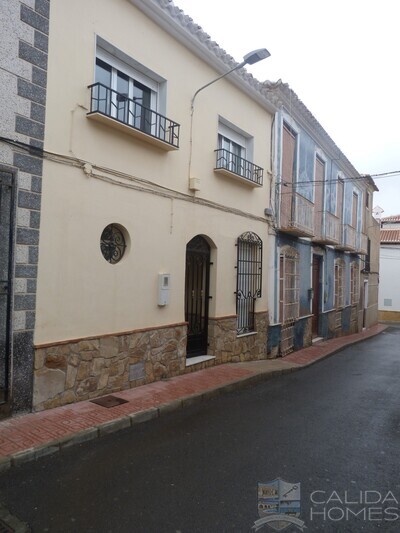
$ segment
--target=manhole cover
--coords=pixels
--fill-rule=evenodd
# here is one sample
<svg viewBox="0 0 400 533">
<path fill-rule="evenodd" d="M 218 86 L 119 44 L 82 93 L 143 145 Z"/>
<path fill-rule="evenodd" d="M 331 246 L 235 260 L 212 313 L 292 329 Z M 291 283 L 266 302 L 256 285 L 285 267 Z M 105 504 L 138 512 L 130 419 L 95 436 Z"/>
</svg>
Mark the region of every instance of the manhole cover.
<svg viewBox="0 0 400 533">
<path fill-rule="evenodd" d="M 117 406 L 129 402 L 126 400 L 112 395 L 108 395 L 97 399 L 91 400 L 91 402 L 106 408 L 109 408 Z"/>
</svg>

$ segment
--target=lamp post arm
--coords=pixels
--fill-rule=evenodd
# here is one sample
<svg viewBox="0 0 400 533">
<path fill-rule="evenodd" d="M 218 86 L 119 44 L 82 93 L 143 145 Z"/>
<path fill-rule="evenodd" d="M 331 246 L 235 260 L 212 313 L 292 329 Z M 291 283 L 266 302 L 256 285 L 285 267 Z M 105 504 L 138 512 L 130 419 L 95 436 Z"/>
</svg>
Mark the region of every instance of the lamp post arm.
<svg viewBox="0 0 400 533">
<path fill-rule="evenodd" d="M 193 114 L 193 112 L 195 99 L 199 92 L 203 90 L 221 79 L 225 77 L 234 71 L 239 69 L 243 67 L 247 64 L 247 61 L 243 61 L 227 72 L 221 75 L 203 86 L 198 89 L 194 94 L 191 103 L 191 109 Z"/>
</svg>

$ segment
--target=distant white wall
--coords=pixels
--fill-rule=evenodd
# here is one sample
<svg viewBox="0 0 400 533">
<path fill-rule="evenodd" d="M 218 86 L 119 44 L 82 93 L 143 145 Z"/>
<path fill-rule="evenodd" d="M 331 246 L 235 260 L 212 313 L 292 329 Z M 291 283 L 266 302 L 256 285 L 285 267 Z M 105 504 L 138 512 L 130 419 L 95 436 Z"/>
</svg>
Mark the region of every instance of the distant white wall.
<svg viewBox="0 0 400 533">
<path fill-rule="evenodd" d="M 379 310 L 396 312 L 400 311 L 400 245 L 397 246 L 383 245 L 380 250 L 380 273 L 379 296 Z"/>
</svg>

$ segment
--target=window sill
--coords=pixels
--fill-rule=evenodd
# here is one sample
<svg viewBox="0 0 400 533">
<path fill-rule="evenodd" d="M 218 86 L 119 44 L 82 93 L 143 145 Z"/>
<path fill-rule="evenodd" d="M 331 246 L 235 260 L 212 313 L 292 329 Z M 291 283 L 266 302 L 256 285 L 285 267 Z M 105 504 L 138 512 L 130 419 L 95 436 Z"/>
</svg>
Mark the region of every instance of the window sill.
<svg viewBox="0 0 400 533">
<path fill-rule="evenodd" d="M 216 359 L 216 357 L 214 356 L 210 356 L 204 355 L 206 356 L 197 356 L 186 359 L 186 364 L 185 366 L 187 367 L 202 363 L 211 360 Z"/>
<path fill-rule="evenodd" d="M 257 335 L 257 332 L 255 331 L 251 332 L 250 332 L 242 334 L 236 336 L 236 338 L 241 338 L 246 337 L 253 336 Z"/>
<path fill-rule="evenodd" d="M 254 188 L 259 188 L 263 186 L 263 185 L 246 178 L 228 170 L 224 168 L 214 168 L 214 172 L 218 174 L 226 176 L 230 178 L 232 178 L 241 183 Z"/>
<path fill-rule="evenodd" d="M 131 136 L 139 139 L 150 144 L 159 148 L 165 151 L 174 151 L 178 150 L 178 147 L 172 145 L 162 140 L 152 136 L 144 132 L 133 127 L 118 121 L 113 118 L 98 112 L 87 113 L 87 118 L 106 125 L 115 129 L 123 132 Z"/>
</svg>

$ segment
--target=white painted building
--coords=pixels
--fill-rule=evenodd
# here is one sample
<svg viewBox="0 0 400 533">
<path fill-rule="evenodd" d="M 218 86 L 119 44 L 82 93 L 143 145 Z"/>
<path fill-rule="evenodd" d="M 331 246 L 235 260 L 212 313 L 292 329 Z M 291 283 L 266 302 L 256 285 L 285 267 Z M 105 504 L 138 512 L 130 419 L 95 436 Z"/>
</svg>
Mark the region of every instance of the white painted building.
<svg viewBox="0 0 400 533">
<path fill-rule="evenodd" d="M 400 321 L 400 215 L 386 217 L 381 219 L 380 267 L 379 315 L 379 320 L 392 321 Z"/>
</svg>

